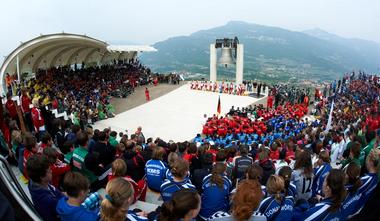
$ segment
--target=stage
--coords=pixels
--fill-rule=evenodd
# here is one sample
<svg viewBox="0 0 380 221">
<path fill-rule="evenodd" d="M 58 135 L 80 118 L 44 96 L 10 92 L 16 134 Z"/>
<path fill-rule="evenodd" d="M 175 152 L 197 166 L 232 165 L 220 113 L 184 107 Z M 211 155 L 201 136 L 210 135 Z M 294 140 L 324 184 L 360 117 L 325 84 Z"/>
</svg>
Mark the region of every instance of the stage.
<svg viewBox="0 0 380 221">
<path fill-rule="evenodd" d="M 146 138 L 152 137 L 154 138 L 159 137 L 166 141 L 172 140 L 176 142 L 180 142 L 194 138 L 197 133 L 201 133 L 203 125 L 205 121 L 204 114 L 211 116 L 216 113 L 219 94 L 220 95 L 221 105 L 221 113 L 224 114 L 230 110 L 231 106 L 240 107 L 244 107 L 266 98 L 264 96 L 258 99 L 250 96 L 242 96 L 223 94 L 212 92 L 191 90 L 189 84 L 185 84 L 177 89 L 144 104 L 116 115 L 115 117 L 100 121 L 95 123 L 94 129 L 102 129 L 109 127 L 118 132 L 128 130 L 128 136 L 135 132 L 138 126 L 141 126 L 144 134 Z"/>
</svg>

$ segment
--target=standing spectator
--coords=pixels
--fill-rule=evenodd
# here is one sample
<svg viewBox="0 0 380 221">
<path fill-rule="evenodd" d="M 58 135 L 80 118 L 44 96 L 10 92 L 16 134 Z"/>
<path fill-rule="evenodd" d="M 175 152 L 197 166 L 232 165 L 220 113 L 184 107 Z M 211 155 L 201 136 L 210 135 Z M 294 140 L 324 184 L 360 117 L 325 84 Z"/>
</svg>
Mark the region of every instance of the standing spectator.
<svg viewBox="0 0 380 221">
<path fill-rule="evenodd" d="M 249 156 L 248 155 L 248 150 L 247 146 L 242 145 L 239 149 L 239 154 L 240 156 L 235 157 L 233 161 L 234 162 L 234 166 L 233 175 L 234 180 L 242 178 L 245 174 L 246 171 L 250 164 L 251 166 L 253 162 L 253 159 Z"/>
<path fill-rule="evenodd" d="M 19 121 L 17 111 L 17 107 L 16 103 L 12 100 L 12 95 L 13 94 L 9 93 L 7 95 L 7 100 L 5 104 L 5 107 L 8 113 L 12 120 L 15 120 L 17 123 L 19 127 Z"/>
<path fill-rule="evenodd" d="M 21 105 L 21 109 L 24 115 L 26 125 L 30 132 L 34 131 L 34 129 L 31 115 L 31 111 L 30 104 L 31 106 L 31 101 L 30 97 L 29 97 L 26 89 L 23 89 L 20 97 Z"/>
<path fill-rule="evenodd" d="M 307 151 L 303 151 L 297 156 L 296 161 L 294 166 L 294 170 L 292 174 L 292 181 L 296 185 L 297 189 L 298 200 L 299 199 L 301 199 L 308 200 L 312 195 L 313 171 L 311 157 L 310 153 L 307 152 Z"/>
<path fill-rule="evenodd" d="M 45 130 L 45 124 L 44 119 L 39 108 L 39 102 L 38 100 L 34 100 L 33 105 L 33 107 L 31 111 L 32 119 L 34 127 L 35 133 L 36 131 L 37 137 L 41 137 Z"/>
</svg>

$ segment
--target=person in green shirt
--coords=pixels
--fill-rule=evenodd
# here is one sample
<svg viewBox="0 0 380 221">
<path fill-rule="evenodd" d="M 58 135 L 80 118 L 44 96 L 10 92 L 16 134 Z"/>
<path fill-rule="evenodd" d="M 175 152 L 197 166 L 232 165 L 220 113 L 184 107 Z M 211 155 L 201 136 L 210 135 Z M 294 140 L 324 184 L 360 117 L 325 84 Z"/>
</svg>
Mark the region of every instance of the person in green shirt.
<svg viewBox="0 0 380 221">
<path fill-rule="evenodd" d="M 90 183 L 92 183 L 96 181 L 97 180 L 97 176 L 91 171 L 86 168 L 85 161 L 88 151 L 87 147 L 88 145 L 88 136 L 86 133 L 82 132 L 78 132 L 77 137 L 77 143 L 79 146 L 74 150 L 72 158 L 73 164 L 73 171 L 76 171 L 81 173 L 89 179 Z"/>
<path fill-rule="evenodd" d="M 342 168 L 345 168 L 349 163 L 353 162 L 359 166 L 360 168 L 361 164 L 360 159 L 359 160 L 361 149 L 361 144 L 358 142 L 354 142 L 351 146 L 350 151 L 349 158 L 346 159 L 342 161 Z"/>
<path fill-rule="evenodd" d="M 365 162 L 367 157 L 373 148 L 378 148 L 378 147 L 380 143 L 380 130 L 379 128 L 376 132 L 376 137 L 372 139 L 366 147 L 361 151 L 359 159 L 361 164 L 361 166 L 365 166 Z"/>
<path fill-rule="evenodd" d="M 116 149 L 117 144 L 118 146 L 118 141 L 116 140 L 117 134 L 117 132 L 116 131 L 112 131 L 109 136 L 109 142 L 112 147 Z"/>
</svg>

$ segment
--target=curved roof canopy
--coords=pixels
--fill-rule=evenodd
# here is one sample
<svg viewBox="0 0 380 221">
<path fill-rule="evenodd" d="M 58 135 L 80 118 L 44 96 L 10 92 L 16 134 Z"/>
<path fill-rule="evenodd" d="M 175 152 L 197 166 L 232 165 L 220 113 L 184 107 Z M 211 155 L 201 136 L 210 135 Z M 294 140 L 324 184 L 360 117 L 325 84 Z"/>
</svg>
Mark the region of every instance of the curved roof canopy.
<svg viewBox="0 0 380 221">
<path fill-rule="evenodd" d="M 111 62 L 115 59 L 130 59 L 136 57 L 138 52 L 151 51 L 156 51 L 156 49 L 150 46 L 140 46 L 136 45 L 122 46 L 112 46 L 103 41 L 83 35 L 64 33 L 58 33 L 56 34 L 42 35 L 23 43 L 9 54 L 2 65 L 0 71 L 0 83 L 1 85 L 0 90 L 4 89 L 4 83 L 5 74 L 8 73 L 12 74 L 17 73 L 17 65 L 19 69 L 19 73 L 25 73 L 23 72 L 33 73 L 40 69 L 44 69 L 57 66 L 61 66 L 84 62 L 86 64 L 103 64 Z"/>
</svg>

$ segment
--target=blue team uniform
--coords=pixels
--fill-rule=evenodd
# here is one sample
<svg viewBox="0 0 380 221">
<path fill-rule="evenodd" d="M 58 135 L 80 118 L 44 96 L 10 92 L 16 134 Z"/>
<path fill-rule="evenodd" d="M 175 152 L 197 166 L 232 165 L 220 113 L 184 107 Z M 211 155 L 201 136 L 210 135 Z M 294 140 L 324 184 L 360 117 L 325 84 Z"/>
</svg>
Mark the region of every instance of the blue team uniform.
<svg viewBox="0 0 380 221">
<path fill-rule="evenodd" d="M 226 176 L 222 176 L 223 178 L 223 188 L 219 188 L 216 184 L 211 182 L 211 174 L 210 174 L 203 178 L 202 187 L 203 192 L 202 195 L 202 202 L 201 209 L 199 215 L 204 219 L 206 219 L 218 211 L 228 211 L 229 205 L 229 195 L 231 190 L 232 184 L 230 180 Z"/>
<path fill-rule="evenodd" d="M 299 212 L 298 210 L 295 210 L 294 217 L 293 215 L 295 221 L 307 221 L 336 220 L 346 220 L 346 216 L 343 212 L 342 208 L 341 208 L 334 212 L 330 212 L 329 209 L 330 207 L 333 203 L 331 199 L 327 198 L 318 203 L 313 207 L 310 208 L 303 212 Z"/>
<path fill-rule="evenodd" d="M 284 221 L 288 220 L 292 220 L 293 214 L 294 200 L 292 196 L 288 196 L 283 198 L 282 202 L 278 202 L 275 198 L 274 196 L 269 196 L 262 201 L 258 209 L 259 212 L 266 216 L 268 221 L 279 220 Z"/>
<path fill-rule="evenodd" d="M 325 163 L 319 167 L 314 169 L 314 174 L 312 186 L 312 196 L 314 196 L 319 193 L 322 189 L 323 184 L 324 180 L 328 173 L 332 168 L 330 164 L 329 163 Z"/>
<path fill-rule="evenodd" d="M 147 184 L 149 188 L 155 191 L 159 191 L 161 186 L 164 181 L 166 177 L 166 173 L 168 170 L 166 166 L 162 161 L 152 159 L 146 162 L 145 169 Z"/>
<path fill-rule="evenodd" d="M 161 186 L 160 191 L 164 202 L 165 202 L 169 201 L 174 193 L 182 189 L 192 189 L 196 190 L 196 187 L 192 184 L 191 183 L 189 179 L 185 179 L 185 180 L 181 182 L 177 182 L 173 180 L 169 179 L 167 179 Z"/>
<path fill-rule="evenodd" d="M 343 204 L 342 203 L 343 212 L 345 213 L 346 217 L 352 216 L 359 212 L 364 206 L 368 199 L 374 191 L 377 185 L 377 175 L 374 173 L 370 173 L 361 178 L 362 184 L 358 190 L 354 193 L 352 193 L 348 194 Z M 352 186 L 347 186 L 348 190 Z"/>
<path fill-rule="evenodd" d="M 141 216 L 137 215 L 133 210 L 129 210 L 127 214 L 126 213 L 126 217 L 125 221 L 148 221 L 148 218 Z"/>
</svg>

